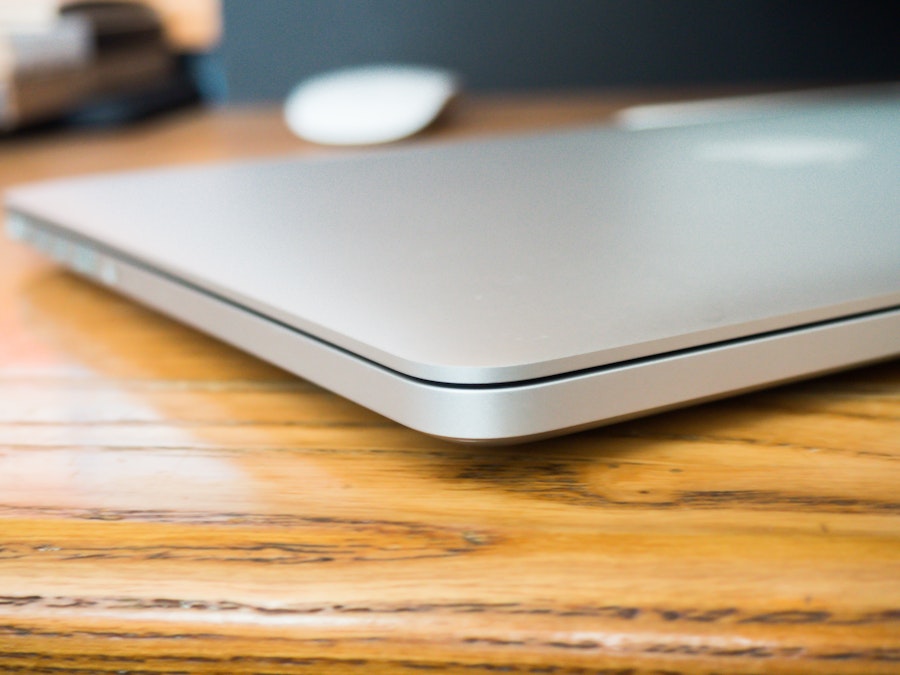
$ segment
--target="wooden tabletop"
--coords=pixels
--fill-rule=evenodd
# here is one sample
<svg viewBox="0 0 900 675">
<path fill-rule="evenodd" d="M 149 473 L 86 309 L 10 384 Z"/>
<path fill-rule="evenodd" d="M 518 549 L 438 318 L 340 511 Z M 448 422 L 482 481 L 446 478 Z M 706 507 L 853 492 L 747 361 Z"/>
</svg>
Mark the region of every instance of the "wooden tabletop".
<svg viewBox="0 0 900 675">
<path fill-rule="evenodd" d="M 900 673 L 900 364 L 893 362 L 530 445 L 497 448 L 454 445 L 422 436 L 68 273 L 6 240 L 0 243 L 0 673 L 520 673 L 540 675 L 603 673 Z M 325 152 L 290 137 L 273 108 L 184 112 L 122 131 L 60 131 L 0 141 L 0 185 L 76 173 L 299 151 Z M 602 120 L 629 97 L 593 95 L 465 98 L 437 128 L 416 142 L 452 142 L 456 137 Z"/>
</svg>

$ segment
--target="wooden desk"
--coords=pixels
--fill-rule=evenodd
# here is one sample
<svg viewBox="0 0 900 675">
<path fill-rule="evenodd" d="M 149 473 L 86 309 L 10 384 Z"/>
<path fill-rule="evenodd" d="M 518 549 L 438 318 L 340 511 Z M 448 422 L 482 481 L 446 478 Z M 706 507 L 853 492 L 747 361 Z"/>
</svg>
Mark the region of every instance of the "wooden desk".
<svg viewBox="0 0 900 675">
<path fill-rule="evenodd" d="M 79 279 L 4 240 L 0 247 L 0 667 L 3 673 L 528 673 L 898 673 L 900 661 L 900 363 L 890 363 L 542 443 L 512 448 L 461 447 L 424 437 Z M 57 133 L 0 144 L 0 184 L 89 171 L 314 149 L 287 135 L 273 108 L 184 113 L 131 130 Z M 590 96 L 467 100 L 426 140 L 601 119 L 623 100 Z"/>
</svg>

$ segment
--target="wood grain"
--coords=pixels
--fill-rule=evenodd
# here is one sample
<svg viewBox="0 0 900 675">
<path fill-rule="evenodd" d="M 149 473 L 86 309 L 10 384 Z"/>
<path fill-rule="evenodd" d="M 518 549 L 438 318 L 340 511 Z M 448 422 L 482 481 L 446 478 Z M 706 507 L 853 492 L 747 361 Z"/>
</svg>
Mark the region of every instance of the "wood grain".
<svg viewBox="0 0 900 675">
<path fill-rule="evenodd" d="M 7 673 L 622 673 L 898 673 L 900 661 L 900 363 L 889 363 L 545 442 L 507 448 L 460 447 L 422 436 L 74 276 L 5 240 L 0 246 L 0 671 Z M 0 185 L 57 175 L 287 152 L 326 152 L 289 137 L 272 108 L 188 112 L 122 131 L 65 132 L 4 141 L 0 148 Z M 423 142 L 448 142 L 465 135 L 599 121 L 632 96 L 592 95 L 466 99 Z"/>
</svg>

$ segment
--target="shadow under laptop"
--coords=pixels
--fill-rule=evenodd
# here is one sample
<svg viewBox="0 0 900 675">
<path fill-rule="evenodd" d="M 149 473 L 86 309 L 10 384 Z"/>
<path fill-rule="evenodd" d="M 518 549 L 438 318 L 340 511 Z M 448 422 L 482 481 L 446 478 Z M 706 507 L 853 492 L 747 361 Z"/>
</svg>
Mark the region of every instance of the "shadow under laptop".
<svg viewBox="0 0 900 675">
<path fill-rule="evenodd" d="M 209 510 L 297 512 L 315 515 L 359 514 L 361 509 L 406 518 L 423 511 L 443 511 L 450 520 L 478 518 L 485 508 L 517 514 L 527 499 L 531 513 L 585 508 L 610 514 L 654 510 L 696 514 L 725 509 L 732 513 L 765 510 L 886 513 L 900 508 L 882 473 L 900 459 L 889 403 L 900 386 L 900 361 L 547 440 L 512 446 L 460 445 L 424 436 L 305 381 L 70 274 L 54 270 L 36 279 L 24 290 L 23 320 L 46 341 L 84 368 L 82 375 L 45 387 L 38 376 L 21 396 L 23 409 L 42 411 L 36 445 L 51 453 L 62 448 L 87 454 L 99 473 L 92 480 L 92 505 L 122 508 L 160 508 L 160 484 L 172 487 L 162 495 L 172 507 Z M 857 497 L 865 484 L 867 499 Z"/>
</svg>

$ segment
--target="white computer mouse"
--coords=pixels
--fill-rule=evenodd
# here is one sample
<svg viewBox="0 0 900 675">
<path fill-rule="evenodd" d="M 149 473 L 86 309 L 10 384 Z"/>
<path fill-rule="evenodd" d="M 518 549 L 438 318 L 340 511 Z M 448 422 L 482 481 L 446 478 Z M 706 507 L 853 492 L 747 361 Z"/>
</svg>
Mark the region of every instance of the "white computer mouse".
<svg viewBox="0 0 900 675">
<path fill-rule="evenodd" d="M 319 75 L 302 82 L 289 94 L 285 106 L 285 119 L 290 129 L 300 137 L 317 143 L 336 145 L 360 145 L 386 143 L 413 135 L 431 124 L 458 91 L 458 79 L 451 71 L 429 67 L 387 64 L 348 68 Z"/>
</svg>

